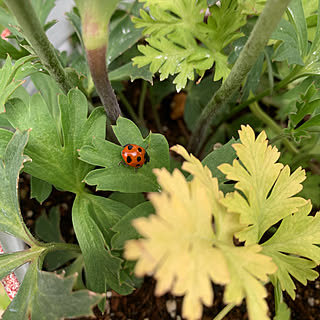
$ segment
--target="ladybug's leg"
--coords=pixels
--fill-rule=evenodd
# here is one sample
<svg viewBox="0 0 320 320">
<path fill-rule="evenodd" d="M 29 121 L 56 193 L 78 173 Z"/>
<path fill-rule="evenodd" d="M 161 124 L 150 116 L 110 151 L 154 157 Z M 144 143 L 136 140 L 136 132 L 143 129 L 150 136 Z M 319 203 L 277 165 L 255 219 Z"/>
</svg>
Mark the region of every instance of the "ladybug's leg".
<svg viewBox="0 0 320 320">
<path fill-rule="evenodd" d="M 127 167 L 129 166 L 122 160 L 118 163 L 119 167 L 121 164 Z"/>
</svg>

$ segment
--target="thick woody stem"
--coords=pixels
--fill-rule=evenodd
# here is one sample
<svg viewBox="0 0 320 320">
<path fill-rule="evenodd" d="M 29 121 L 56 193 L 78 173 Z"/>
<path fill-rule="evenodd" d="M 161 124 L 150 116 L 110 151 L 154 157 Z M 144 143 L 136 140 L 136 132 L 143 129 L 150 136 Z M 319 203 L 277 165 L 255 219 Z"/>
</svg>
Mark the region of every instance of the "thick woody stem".
<svg viewBox="0 0 320 320">
<path fill-rule="evenodd" d="M 121 114 L 121 111 L 116 97 L 112 87 L 109 80 L 108 75 L 106 63 L 106 45 L 95 49 L 87 50 L 87 58 L 91 74 L 97 91 L 104 107 L 107 115 L 111 123 L 115 123 L 117 119 Z"/>
</svg>

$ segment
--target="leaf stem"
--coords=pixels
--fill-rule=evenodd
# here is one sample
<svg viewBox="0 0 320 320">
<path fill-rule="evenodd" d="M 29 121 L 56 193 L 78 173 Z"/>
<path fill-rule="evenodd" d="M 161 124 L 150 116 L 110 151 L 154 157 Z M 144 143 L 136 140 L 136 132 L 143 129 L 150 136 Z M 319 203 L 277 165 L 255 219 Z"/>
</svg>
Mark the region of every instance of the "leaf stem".
<svg viewBox="0 0 320 320">
<path fill-rule="evenodd" d="M 25 36 L 40 59 L 40 60 L 43 65 L 60 86 L 66 94 L 73 86 L 72 83 L 65 72 L 57 56 L 54 48 L 48 39 L 32 6 L 31 1 L 19 0 L 5 0 L 5 2 L 8 7 L 13 13 L 22 29 Z"/>
<path fill-rule="evenodd" d="M 270 129 L 276 133 L 276 134 L 281 135 L 283 134 L 282 129 L 269 115 L 262 110 L 257 102 L 253 102 L 249 107 L 252 113 L 265 124 L 269 127 L 272 128 Z M 286 148 L 291 152 L 296 155 L 299 154 L 299 150 L 286 138 L 283 138 L 282 141 Z"/>
<path fill-rule="evenodd" d="M 46 251 L 46 253 L 54 251 L 72 251 L 81 253 L 81 251 L 79 246 L 75 244 L 65 243 L 58 243 L 54 242 L 56 243 L 51 243 L 47 244 Z M 43 242 L 42 245 L 43 247 Z"/>
<path fill-rule="evenodd" d="M 216 114 L 218 110 L 222 109 L 226 103 L 240 87 L 247 74 L 250 70 L 261 52 L 265 47 L 269 38 L 279 22 L 288 5 L 291 0 L 285 0 L 281 1 L 275 0 L 268 0 L 265 7 L 253 29 L 247 42 L 229 75 L 217 92 L 213 96 L 201 113 L 194 130 L 189 145 L 190 151 L 197 154 L 206 138 L 207 134 L 207 130 Z"/>
<path fill-rule="evenodd" d="M 235 306 L 236 305 L 232 303 L 227 305 L 219 312 L 220 313 L 216 316 L 215 316 L 213 320 L 222 320 Z"/>
</svg>

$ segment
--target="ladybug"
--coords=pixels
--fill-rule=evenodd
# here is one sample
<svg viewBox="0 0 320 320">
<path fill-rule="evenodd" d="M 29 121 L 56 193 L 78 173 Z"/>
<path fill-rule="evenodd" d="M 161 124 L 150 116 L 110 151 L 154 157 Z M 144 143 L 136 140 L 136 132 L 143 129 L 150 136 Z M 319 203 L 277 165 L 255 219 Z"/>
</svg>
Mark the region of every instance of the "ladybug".
<svg viewBox="0 0 320 320">
<path fill-rule="evenodd" d="M 134 144 L 126 144 L 123 148 L 121 154 L 125 164 L 132 167 L 137 168 L 141 168 L 142 166 L 150 161 L 149 155 L 148 154 L 144 148 L 138 145 Z"/>
</svg>

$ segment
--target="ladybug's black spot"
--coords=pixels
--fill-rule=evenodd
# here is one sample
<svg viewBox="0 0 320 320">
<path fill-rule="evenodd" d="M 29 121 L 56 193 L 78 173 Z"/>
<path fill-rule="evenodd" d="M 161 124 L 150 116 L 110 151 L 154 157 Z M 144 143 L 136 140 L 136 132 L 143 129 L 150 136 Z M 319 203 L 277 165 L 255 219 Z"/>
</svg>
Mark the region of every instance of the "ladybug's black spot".
<svg viewBox="0 0 320 320">
<path fill-rule="evenodd" d="M 136 164 L 136 167 L 140 167 L 141 165 L 140 164 Z"/>
<path fill-rule="evenodd" d="M 137 158 L 137 162 L 140 162 L 141 161 L 141 157 L 139 155 Z"/>
<path fill-rule="evenodd" d="M 132 158 L 129 156 L 127 156 L 126 161 L 127 163 L 131 163 L 132 162 Z"/>
<path fill-rule="evenodd" d="M 141 152 L 142 152 L 142 150 L 139 146 L 138 148 L 138 151 Z"/>
<path fill-rule="evenodd" d="M 127 145 L 128 150 L 132 150 L 133 148 L 133 146 L 129 144 L 128 147 Z"/>
</svg>

